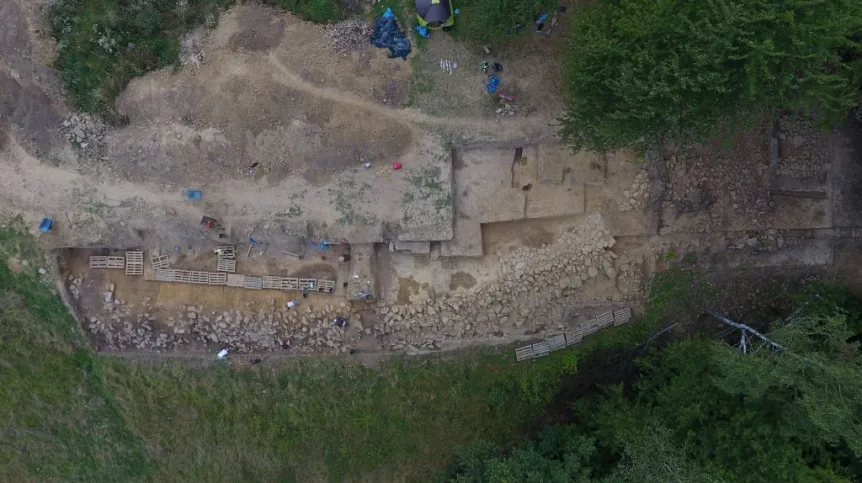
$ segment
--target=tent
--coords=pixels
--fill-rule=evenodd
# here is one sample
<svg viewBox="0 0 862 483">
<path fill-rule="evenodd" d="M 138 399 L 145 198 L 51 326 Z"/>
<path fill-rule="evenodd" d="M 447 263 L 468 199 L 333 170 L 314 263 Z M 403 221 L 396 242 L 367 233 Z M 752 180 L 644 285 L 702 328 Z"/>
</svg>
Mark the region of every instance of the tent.
<svg viewBox="0 0 862 483">
<path fill-rule="evenodd" d="M 437 29 L 454 26 L 454 14 L 450 0 L 416 0 L 415 5 L 417 13 L 417 17 L 419 25 L 432 29 Z"/>
</svg>

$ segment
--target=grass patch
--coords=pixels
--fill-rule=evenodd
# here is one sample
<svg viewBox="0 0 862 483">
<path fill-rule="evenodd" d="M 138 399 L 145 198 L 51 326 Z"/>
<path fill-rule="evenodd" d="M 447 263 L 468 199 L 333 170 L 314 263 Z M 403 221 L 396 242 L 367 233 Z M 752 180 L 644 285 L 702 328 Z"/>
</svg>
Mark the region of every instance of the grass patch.
<svg viewBox="0 0 862 483">
<path fill-rule="evenodd" d="M 125 0 L 59 0 L 47 10 L 52 32 L 58 43 L 59 54 L 55 63 L 70 99 L 81 110 L 117 121 L 113 103 L 131 79 L 149 71 L 174 64 L 178 60 L 180 36 L 198 25 L 216 26 L 220 10 L 232 4 L 234 0 L 151 0 L 147 1 Z"/>
<path fill-rule="evenodd" d="M 263 0 L 263 3 L 281 8 L 301 17 L 306 20 L 317 23 L 326 23 L 335 22 L 344 19 L 348 13 L 341 0 Z"/>
<path fill-rule="evenodd" d="M 454 7 L 460 9 L 460 14 L 456 18 L 455 27 L 450 33 L 458 38 L 475 44 L 494 43 L 500 43 L 521 33 L 532 33 L 535 29 L 535 19 L 543 12 L 548 14 L 548 23 L 550 23 L 550 16 L 559 4 L 559 0 L 516 0 L 504 2 L 497 0 L 460 0 L 454 3 Z"/>
<path fill-rule="evenodd" d="M 59 54 L 55 65 L 71 101 L 79 110 L 101 116 L 109 121 L 120 122 L 114 107 L 114 101 L 132 79 L 156 69 L 177 64 L 179 56 L 179 41 L 184 34 L 198 26 L 214 27 L 222 10 L 234 4 L 235 0 L 58 0 L 50 6 L 47 14 L 52 33 L 58 43 Z M 264 3 L 283 8 L 311 22 L 325 23 L 342 19 L 348 14 L 339 0 L 265 0 Z"/>
<path fill-rule="evenodd" d="M 126 481 L 149 480 L 154 470 L 142 440 L 129 430 L 113 397 L 103 383 L 101 361 L 88 346 L 70 315 L 49 284 L 41 280 L 36 270 L 41 261 L 20 221 L 13 228 L 0 230 L 0 429 L 0 481 Z"/>
<path fill-rule="evenodd" d="M 447 467 L 460 447 L 481 440 L 507 445 L 537 425 L 560 388 L 560 381 L 575 374 L 581 361 L 598 351 L 624 350 L 642 342 L 673 313 L 691 305 L 690 288 L 699 286 L 694 275 L 674 269 L 655 281 L 651 309 L 639 323 L 606 329 L 577 346 L 529 363 L 514 363 L 510 348 L 478 350 L 441 357 L 395 359 L 373 372 L 352 361 L 321 358 L 297 358 L 277 367 L 243 365 L 240 356 L 233 367 L 214 362 L 194 369 L 175 362 L 139 364 L 94 353 L 49 285 L 41 281 L 36 270 L 40 257 L 31 238 L 19 229 L 0 230 L 0 429 L 0 481 L 58 480 L 109 481 L 311 481 L 348 479 L 426 481 Z M 434 171 L 415 172 L 411 179 L 418 189 L 433 193 L 438 186 Z M 10 270 L 9 257 L 31 261 L 20 273 Z"/>
</svg>

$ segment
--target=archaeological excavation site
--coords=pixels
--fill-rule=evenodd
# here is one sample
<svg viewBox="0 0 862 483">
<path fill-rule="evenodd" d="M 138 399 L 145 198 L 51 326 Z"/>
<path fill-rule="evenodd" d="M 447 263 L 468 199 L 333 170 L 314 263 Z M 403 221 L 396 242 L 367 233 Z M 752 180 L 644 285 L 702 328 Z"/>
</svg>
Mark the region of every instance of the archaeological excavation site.
<svg viewBox="0 0 862 483">
<path fill-rule="evenodd" d="M 433 37 L 424 53 L 407 64 L 366 43 L 335 38 L 334 30 L 252 2 L 228 10 L 212 30 L 196 29 L 181 43 L 181 65 L 134 77 L 116 98 L 116 124 L 72 110 L 60 97 L 56 77 L 42 66 L 50 52 L 34 31 L 22 31 L 0 74 L 15 96 L 0 99 L 12 108 L 0 146 L 0 189 L 6 216 L 21 216 L 56 262 L 64 299 L 97 350 L 105 353 L 212 357 L 225 348 L 232 354 L 419 354 L 482 345 L 515 345 L 520 358 L 537 357 L 611 325 L 627 324 L 648 299 L 650 278 L 673 264 L 712 271 L 814 269 L 837 274 L 859 272 L 857 247 L 862 233 L 862 194 L 852 186 L 859 180 L 859 123 L 829 134 L 789 116 L 738 134 L 733 143 L 671 145 L 645 151 L 574 151 L 559 138 L 557 121 L 565 106 L 555 92 L 560 80 L 553 61 L 554 38 L 530 40 L 524 50 L 505 58 L 504 85 L 518 96 L 492 97 L 480 88 L 486 73 L 466 67 L 439 71 L 433 58 L 459 51 L 462 66 L 480 65 L 483 53 L 465 50 L 450 37 Z M 416 89 L 416 69 L 446 97 Z M 49 231 L 34 230 L 44 218 L 53 222 Z"/>
</svg>

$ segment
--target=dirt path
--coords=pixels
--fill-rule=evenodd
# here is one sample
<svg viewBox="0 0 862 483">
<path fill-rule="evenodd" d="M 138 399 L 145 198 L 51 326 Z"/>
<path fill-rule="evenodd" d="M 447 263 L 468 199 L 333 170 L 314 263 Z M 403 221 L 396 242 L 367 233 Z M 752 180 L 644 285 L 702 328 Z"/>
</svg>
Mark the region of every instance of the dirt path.
<svg viewBox="0 0 862 483">
<path fill-rule="evenodd" d="M 362 99 L 355 95 L 325 87 L 316 86 L 305 80 L 281 62 L 274 53 L 269 53 L 268 62 L 279 75 L 273 74 L 273 79 L 281 84 L 317 97 L 369 111 L 388 118 L 409 123 L 462 128 L 480 132 L 486 135 L 490 134 L 494 139 L 507 140 L 512 139 L 513 132 L 549 131 L 553 133 L 553 118 L 539 116 L 530 118 L 507 119 L 498 122 L 491 118 L 465 118 L 432 116 L 410 108 L 393 109 L 372 101 Z"/>
</svg>

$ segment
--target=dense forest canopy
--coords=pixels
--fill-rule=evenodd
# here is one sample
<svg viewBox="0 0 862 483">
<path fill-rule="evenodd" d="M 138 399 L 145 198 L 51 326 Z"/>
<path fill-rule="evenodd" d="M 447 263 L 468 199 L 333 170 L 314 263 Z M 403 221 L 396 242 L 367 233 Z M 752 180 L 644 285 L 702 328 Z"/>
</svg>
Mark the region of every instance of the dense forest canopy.
<svg viewBox="0 0 862 483">
<path fill-rule="evenodd" d="M 636 359 L 637 375 L 625 383 L 604 386 L 602 390 L 570 402 L 572 423 L 546 426 L 534 439 L 527 440 L 506 451 L 494 445 L 476 444 L 461 454 L 451 482 L 499 481 L 561 482 L 570 481 L 643 482 L 738 481 L 742 482 L 857 481 L 862 475 L 862 372 L 858 339 L 862 317 L 855 303 L 850 311 L 836 301 L 849 300 L 840 289 L 819 285 L 800 297 L 799 307 L 791 316 L 773 323 L 767 336 L 779 349 L 750 335 L 744 352 L 735 340 L 741 338 L 741 330 L 721 338 L 710 337 L 678 338 Z"/>
<path fill-rule="evenodd" d="M 718 129 L 781 109 L 810 113 L 825 124 L 840 122 L 859 101 L 862 84 L 862 2 L 855 0 L 790 0 L 777 2 L 772 0 L 607 0 L 586 3 L 574 18 L 572 31 L 563 55 L 564 90 L 569 99 L 569 110 L 563 122 L 562 133 L 573 146 L 605 150 L 635 145 L 655 145 L 665 140 L 683 141 L 704 138 Z"/>
</svg>

